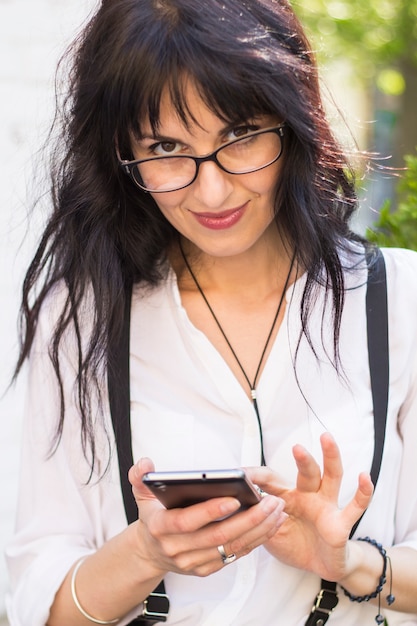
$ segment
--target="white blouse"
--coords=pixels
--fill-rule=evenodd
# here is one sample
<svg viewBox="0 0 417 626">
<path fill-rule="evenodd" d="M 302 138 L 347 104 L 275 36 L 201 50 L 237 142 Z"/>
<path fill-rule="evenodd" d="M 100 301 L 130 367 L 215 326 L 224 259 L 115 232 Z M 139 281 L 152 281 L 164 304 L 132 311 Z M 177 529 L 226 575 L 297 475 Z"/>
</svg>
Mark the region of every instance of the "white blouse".
<svg viewBox="0 0 417 626">
<path fill-rule="evenodd" d="M 80 448 L 79 419 L 72 388 L 76 363 L 72 343 L 68 338 L 63 367 L 67 407 L 62 441 L 54 455 L 47 457 L 59 409 L 59 397 L 46 348 L 59 300 L 55 295 L 55 303 L 44 309 L 32 355 L 25 420 L 17 533 L 7 551 L 11 588 L 7 603 L 10 626 L 44 626 L 55 594 L 71 565 L 82 556 L 95 550 L 126 526 L 111 425 L 109 429 L 112 451 L 110 467 L 104 478 L 86 483 L 90 471 Z M 202 332 L 192 325 L 182 305 L 173 271 L 159 288 L 136 288 L 133 296 L 131 326 L 131 415 L 134 458 L 152 457 L 157 470 L 209 469 L 260 465 L 259 427 L 251 401 L 217 351 Z M 330 361 L 332 353 L 332 329 L 330 305 L 326 307 L 321 293 L 309 321 L 317 357 L 303 338 L 294 370 L 294 356 L 300 328 L 299 307 L 305 279 L 301 278 L 288 290 L 285 316 L 260 379 L 257 390 L 267 464 L 278 473 L 284 485 L 294 485 L 297 470 L 291 452 L 294 443 L 302 443 L 321 462 L 319 436 L 325 429 L 332 433 L 340 447 L 345 471 L 339 503 L 343 506 L 353 495 L 359 473 L 370 469 L 374 443 L 374 432 L 367 349 L 365 304 L 366 269 L 346 274 L 348 289 L 339 338 L 343 372 L 338 375 Z M 403 250 L 386 250 L 390 336 L 390 391 L 386 438 L 380 476 L 373 499 L 355 535 L 369 535 L 385 545 L 399 544 L 417 549 L 417 397 L 417 254 Z M 165 582 L 171 605 L 167 625 L 196 626 L 303 626 L 319 587 L 318 576 L 283 565 L 261 547 L 207 578 L 167 574 Z M 339 590 L 339 604 L 329 620 L 329 626 L 373 625 L 376 612 L 375 605 L 353 603 Z M 385 611 L 390 626 L 417 626 L 417 616 Z M 106 460 L 109 448 L 102 428 L 97 427 L 97 454 Z M 120 622 L 126 625 L 141 610 L 141 606 Z M 324 345 L 320 338 L 324 309 Z"/>
</svg>

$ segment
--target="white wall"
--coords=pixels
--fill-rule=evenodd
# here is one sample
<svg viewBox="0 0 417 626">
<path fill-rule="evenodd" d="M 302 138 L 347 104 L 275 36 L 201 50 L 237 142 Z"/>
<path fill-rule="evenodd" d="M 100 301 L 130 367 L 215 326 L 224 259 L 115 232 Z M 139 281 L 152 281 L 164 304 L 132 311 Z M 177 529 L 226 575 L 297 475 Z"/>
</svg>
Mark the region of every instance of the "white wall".
<svg viewBox="0 0 417 626">
<path fill-rule="evenodd" d="M 15 360 L 17 347 L 17 314 L 21 281 L 24 268 L 34 249 L 37 229 L 32 222 L 28 233 L 26 215 L 29 204 L 26 190 L 31 177 L 31 162 L 44 137 L 52 115 L 54 91 L 54 72 L 57 61 L 65 47 L 95 4 L 95 0 L 0 0 L 0 295 L 0 519 L 0 616 L 4 609 L 4 595 L 8 581 L 2 552 L 12 533 L 16 499 L 20 436 L 24 385 L 23 380 L 4 395 Z"/>
</svg>

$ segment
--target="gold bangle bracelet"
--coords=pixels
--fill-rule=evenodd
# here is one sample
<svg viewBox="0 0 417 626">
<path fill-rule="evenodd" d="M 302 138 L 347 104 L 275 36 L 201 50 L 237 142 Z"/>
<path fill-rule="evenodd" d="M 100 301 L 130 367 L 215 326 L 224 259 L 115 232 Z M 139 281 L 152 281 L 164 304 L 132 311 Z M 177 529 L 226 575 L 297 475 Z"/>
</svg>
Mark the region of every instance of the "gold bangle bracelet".
<svg viewBox="0 0 417 626">
<path fill-rule="evenodd" d="M 77 608 L 83 616 L 93 623 L 102 625 L 115 624 L 120 621 L 120 617 L 115 619 L 106 621 L 97 619 L 88 614 L 81 606 L 77 596 L 75 584 L 78 571 L 81 565 L 83 564 L 87 557 L 84 557 L 77 563 L 73 571 L 71 581 L 71 592 L 73 601 Z"/>
</svg>

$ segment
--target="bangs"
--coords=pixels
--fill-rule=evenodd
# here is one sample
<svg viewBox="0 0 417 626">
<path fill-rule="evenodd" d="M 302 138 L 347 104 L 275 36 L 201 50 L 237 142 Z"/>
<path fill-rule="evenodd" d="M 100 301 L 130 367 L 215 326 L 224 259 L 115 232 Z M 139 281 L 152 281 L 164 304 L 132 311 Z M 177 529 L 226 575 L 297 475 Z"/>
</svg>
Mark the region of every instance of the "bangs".
<svg viewBox="0 0 417 626">
<path fill-rule="evenodd" d="M 170 11 L 161 15 L 159 20 L 148 19 L 149 28 L 144 27 L 146 20 L 135 23 L 121 50 L 123 56 L 118 62 L 120 70 L 116 81 L 109 85 L 109 92 L 117 93 L 118 105 L 117 135 L 120 147 L 129 150 L 129 136 L 141 137 L 141 126 L 148 120 L 154 132 L 158 130 L 162 97 L 168 93 L 174 110 L 185 126 L 195 122 L 187 102 L 186 87 L 189 80 L 193 83 L 206 106 L 218 117 L 227 123 L 241 122 L 263 114 L 273 114 L 285 121 L 288 117 L 296 76 L 298 80 L 312 68 L 305 56 L 305 48 L 300 52 L 300 42 L 288 24 L 285 32 L 279 36 L 281 45 L 277 46 L 278 24 L 268 24 L 264 15 L 264 26 L 260 26 L 259 16 L 255 16 L 240 2 L 230 2 L 226 5 L 213 2 L 212 6 L 203 8 L 198 0 L 169 2 Z M 290 49 L 297 45 L 298 55 Z M 275 15 L 271 12 L 266 15 L 272 20 Z"/>
<path fill-rule="evenodd" d="M 137 107 L 129 121 L 129 125 L 134 135 L 140 139 L 142 135 L 142 125 L 148 120 L 155 134 L 159 130 L 162 99 L 168 95 L 169 101 L 178 117 L 187 129 L 192 124 L 199 124 L 189 106 L 188 97 L 188 88 L 191 83 L 195 88 L 201 99 L 210 111 L 227 124 L 240 123 L 262 114 L 275 112 L 262 93 L 248 87 L 248 83 L 243 80 L 239 83 L 225 82 L 226 67 L 222 68 L 219 63 L 215 63 L 215 71 L 206 74 L 200 66 L 196 73 L 190 64 L 173 66 L 170 62 L 170 67 L 164 72 L 157 73 L 159 80 L 147 85 L 148 89 L 139 89 L 136 97 Z"/>
</svg>

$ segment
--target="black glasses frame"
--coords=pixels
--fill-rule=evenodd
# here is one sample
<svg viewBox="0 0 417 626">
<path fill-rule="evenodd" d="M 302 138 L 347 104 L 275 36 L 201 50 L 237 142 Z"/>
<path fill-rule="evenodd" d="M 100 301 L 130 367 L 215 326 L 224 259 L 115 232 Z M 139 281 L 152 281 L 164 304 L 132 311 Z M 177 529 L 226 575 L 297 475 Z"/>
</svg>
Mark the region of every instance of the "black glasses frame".
<svg viewBox="0 0 417 626">
<path fill-rule="evenodd" d="M 175 155 L 159 156 L 143 159 L 130 161 L 121 159 L 119 153 L 117 153 L 119 164 L 125 172 L 139 188 L 148 193 L 167 193 L 183 189 L 194 183 L 198 175 L 201 164 L 207 162 L 212 161 L 223 171 L 230 174 L 239 175 L 260 171 L 278 161 L 282 154 L 283 148 L 282 140 L 284 133 L 285 123 L 277 126 L 259 130 L 249 133 L 243 137 L 232 140 L 221 146 L 208 155 L 199 157 L 190 155 Z M 218 161 L 217 154 L 224 149 L 234 144 L 249 138 L 271 132 L 275 133 L 281 138 L 281 148 L 278 155 L 272 160 L 266 164 L 259 167 L 241 172 L 230 171 Z M 133 171 L 135 167 L 145 162 L 162 160 L 163 159 L 190 159 L 194 161 L 196 168 L 195 174 L 192 180 L 186 184 L 171 190 L 152 190 L 148 189 L 139 182 Z"/>
</svg>

